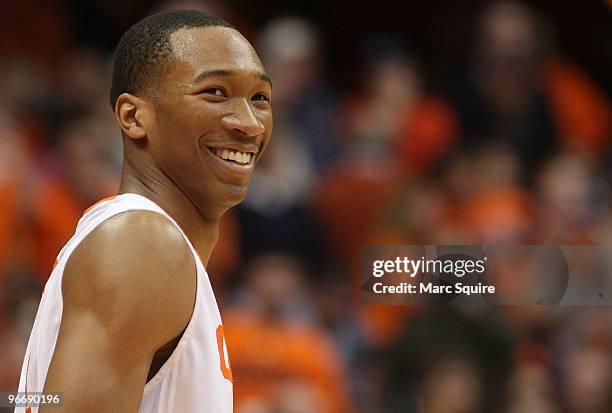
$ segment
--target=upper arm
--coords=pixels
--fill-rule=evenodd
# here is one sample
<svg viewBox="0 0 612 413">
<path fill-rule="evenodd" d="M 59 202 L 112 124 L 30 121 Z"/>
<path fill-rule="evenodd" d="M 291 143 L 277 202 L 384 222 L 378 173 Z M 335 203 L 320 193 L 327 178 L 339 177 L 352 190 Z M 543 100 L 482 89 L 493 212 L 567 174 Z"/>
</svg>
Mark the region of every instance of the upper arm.
<svg viewBox="0 0 612 413">
<path fill-rule="evenodd" d="M 102 224 L 83 240 L 70 257 L 63 274 L 63 310 L 60 330 L 44 387 L 44 392 L 61 392 L 64 396 L 63 411 L 128 412 L 137 410 L 141 398 L 151 361 L 157 349 L 180 334 L 189 322 L 195 301 L 196 281 L 195 261 L 181 233 L 169 220 L 157 213 L 139 211 L 117 216 Z"/>
</svg>

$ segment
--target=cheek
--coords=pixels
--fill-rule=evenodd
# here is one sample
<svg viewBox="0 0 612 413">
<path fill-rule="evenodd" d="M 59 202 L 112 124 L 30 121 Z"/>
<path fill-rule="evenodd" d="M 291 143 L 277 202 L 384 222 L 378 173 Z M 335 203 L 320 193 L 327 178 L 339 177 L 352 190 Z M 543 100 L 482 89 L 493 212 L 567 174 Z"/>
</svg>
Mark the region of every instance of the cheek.
<svg viewBox="0 0 612 413">
<path fill-rule="evenodd" d="M 216 114 L 202 103 L 192 102 L 186 101 L 176 105 L 177 107 L 165 110 L 160 114 L 158 124 L 159 134 L 162 140 L 166 141 L 166 147 L 169 145 L 174 146 L 177 150 L 187 148 L 191 150 L 198 145 L 200 138 L 216 127 Z"/>
<path fill-rule="evenodd" d="M 172 175 L 176 178 L 184 172 L 192 170 L 195 163 L 198 162 L 198 153 L 194 150 L 197 140 L 197 136 L 193 136 L 194 132 L 191 125 L 187 120 L 173 114 L 165 114 L 165 116 L 160 117 L 157 125 L 156 136 L 151 137 L 151 149 L 157 161 L 166 173 Z"/>
</svg>

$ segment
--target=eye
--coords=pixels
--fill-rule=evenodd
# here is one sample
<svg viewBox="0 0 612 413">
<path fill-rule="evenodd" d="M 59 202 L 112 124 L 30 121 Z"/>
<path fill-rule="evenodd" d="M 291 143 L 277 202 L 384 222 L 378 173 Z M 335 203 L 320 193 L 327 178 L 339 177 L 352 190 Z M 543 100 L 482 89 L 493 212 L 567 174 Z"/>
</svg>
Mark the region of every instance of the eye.
<svg viewBox="0 0 612 413">
<path fill-rule="evenodd" d="M 254 95 L 252 99 L 253 101 L 264 102 L 270 102 L 270 100 L 268 96 L 262 93 L 258 93 Z"/>
<path fill-rule="evenodd" d="M 207 101 L 213 103 L 218 103 L 223 102 L 227 99 L 228 95 L 225 89 L 221 87 L 216 86 L 212 86 L 203 89 L 196 94 L 203 97 Z"/>
<path fill-rule="evenodd" d="M 212 87 L 207 89 L 206 89 L 201 93 L 212 95 L 218 97 L 224 97 L 226 96 L 224 90 L 218 87 Z"/>
</svg>

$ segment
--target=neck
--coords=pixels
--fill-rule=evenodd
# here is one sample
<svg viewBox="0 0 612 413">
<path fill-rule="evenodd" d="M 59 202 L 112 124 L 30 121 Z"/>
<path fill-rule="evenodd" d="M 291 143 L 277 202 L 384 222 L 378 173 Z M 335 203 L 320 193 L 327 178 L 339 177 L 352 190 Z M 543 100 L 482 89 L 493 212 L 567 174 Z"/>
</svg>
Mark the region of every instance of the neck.
<svg viewBox="0 0 612 413">
<path fill-rule="evenodd" d="M 130 162 L 126 160 L 124 164 L 119 194 L 132 193 L 144 196 L 154 202 L 170 215 L 178 224 L 189 239 L 199 255 L 206 267 L 218 238 L 219 219 L 209 219 L 203 215 L 193 202 L 169 179 L 161 174 L 150 174 L 142 173 L 132 166 Z"/>
</svg>

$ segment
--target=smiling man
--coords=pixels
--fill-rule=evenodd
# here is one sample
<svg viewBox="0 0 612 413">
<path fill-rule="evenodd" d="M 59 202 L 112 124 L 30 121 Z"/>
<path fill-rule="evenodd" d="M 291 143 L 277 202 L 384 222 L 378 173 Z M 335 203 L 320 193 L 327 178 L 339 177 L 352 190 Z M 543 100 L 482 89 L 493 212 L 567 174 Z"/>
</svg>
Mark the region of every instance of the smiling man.
<svg viewBox="0 0 612 413">
<path fill-rule="evenodd" d="M 195 11 L 177 11 L 153 15 L 139 22 L 125 33 L 116 50 L 110 98 L 124 140 L 124 164 L 120 195 L 101 201 L 84 212 L 74 235 L 60 253 L 44 291 L 24 359 L 19 387 L 19 392 L 63 393 L 62 407 L 41 406 L 40 412 L 232 412 L 232 375 L 219 311 L 205 268 L 218 237 L 219 220 L 226 211 L 244 198 L 253 168 L 268 143 L 272 129 L 271 86 L 262 64 L 249 42 L 227 22 Z M 38 411 L 37 407 L 15 411 Z"/>
</svg>

